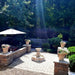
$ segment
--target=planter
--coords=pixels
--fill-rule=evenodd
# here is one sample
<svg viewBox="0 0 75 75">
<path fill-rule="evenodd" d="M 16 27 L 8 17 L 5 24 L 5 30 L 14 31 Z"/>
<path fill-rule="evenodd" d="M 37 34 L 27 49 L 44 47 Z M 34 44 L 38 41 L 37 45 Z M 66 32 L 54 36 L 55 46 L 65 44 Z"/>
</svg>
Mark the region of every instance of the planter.
<svg viewBox="0 0 75 75">
<path fill-rule="evenodd" d="M 67 45 L 66 44 L 66 42 L 62 41 L 60 43 L 61 47 L 58 47 L 58 52 L 57 50 L 58 54 L 59 61 L 62 60 L 60 61 L 64 60 L 64 58 L 69 52 L 67 48 L 63 46 Z"/>
<path fill-rule="evenodd" d="M 29 45 L 29 43 L 30 42 L 26 41 L 26 45 Z"/>
<path fill-rule="evenodd" d="M 61 48 L 64 48 L 66 44 L 66 42 L 62 41 L 60 42 Z"/>
<path fill-rule="evenodd" d="M 66 53 L 58 53 L 58 55 L 59 61 L 65 60 L 64 59 L 64 57 L 68 54 Z"/>
<path fill-rule="evenodd" d="M 4 53 L 8 53 L 8 47 L 6 48 L 2 48 L 3 52 Z"/>
<path fill-rule="evenodd" d="M 31 40 L 26 40 L 26 45 L 29 45 L 30 41 Z"/>
<path fill-rule="evenodd" d="M 8 48 L 9 50 L 10 45 L 4 44 L 2 44 L 2 47 L 3 53 L 8 53 Z"/>
</svg>

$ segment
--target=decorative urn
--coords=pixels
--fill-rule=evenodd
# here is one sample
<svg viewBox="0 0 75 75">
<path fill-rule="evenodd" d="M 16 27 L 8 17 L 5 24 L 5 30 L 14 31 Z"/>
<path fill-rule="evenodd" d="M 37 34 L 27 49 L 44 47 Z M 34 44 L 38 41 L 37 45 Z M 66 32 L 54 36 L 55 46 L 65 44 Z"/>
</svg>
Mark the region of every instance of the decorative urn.
<svg viewBox="0 0 75 75">
<path fill-rule="evenodd" d="M 1 46 L 3 51 L 3 53 L 8 53 L 8 48 L 9 50 L 10 45 L 6 44 L 2 44 Z"/>
<path fill-rule="evenodd" d="M 65 47 L 64 47 L 66 44 L 66 42 L 62 41 L 60 43 L 61 47 L 58 47 L 58 50 L 57 50 L 59 61 L 63 61 L 65 56 L 69 53 L 68 49 Z"/>
</svg>

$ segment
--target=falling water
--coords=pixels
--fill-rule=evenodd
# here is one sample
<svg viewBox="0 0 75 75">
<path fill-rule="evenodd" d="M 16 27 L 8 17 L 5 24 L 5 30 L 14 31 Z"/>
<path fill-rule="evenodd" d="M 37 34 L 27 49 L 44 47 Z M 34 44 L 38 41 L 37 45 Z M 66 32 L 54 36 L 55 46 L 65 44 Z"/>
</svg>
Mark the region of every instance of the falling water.
<svg viewBox="0 0 75 75">
<path fill-rule="evenodd" d="M 37 28 L 41 28 L 44 29 L 45 35 L 47 38 L 47 33 L 45 23 L 44 10 L 43 4 L 43 0 L 36 0 L 36 22 Z"/>
</svg>

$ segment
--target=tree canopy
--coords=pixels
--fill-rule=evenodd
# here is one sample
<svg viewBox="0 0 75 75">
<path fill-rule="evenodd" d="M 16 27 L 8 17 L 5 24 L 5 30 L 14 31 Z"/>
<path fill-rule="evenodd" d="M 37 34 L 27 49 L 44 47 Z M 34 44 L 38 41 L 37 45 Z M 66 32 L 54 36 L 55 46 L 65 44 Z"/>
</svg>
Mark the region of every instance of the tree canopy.
<svg viewBox="0 0 75 75">
<path fill-rule="evenodd" d="M 52 37 L 56 36 L 58 34 L 62 33 L 64 36 L 67 35 L 66 37 L 68 36 L 68 41 L 71 35 L 72 36 L 71 32 L 72 33 L 72 29 L 74 30 L 73 28 L 75 26 L 75 0 L 0 0 L 0 31 L 4 30 L 4 29 L 7 29 L 7 28 L 15 28 L 20 30 L 25 31 L 27 32 L 27 37 L 34 38 L 37 37 L 36 34 L 39 34 L 39 31 L 42 33 L 38 36 L 39 37 L 39 36 L 43 36 L 44 37 L 43 35 L 46 33 L 48 35 L 48 37 L 51 37 L 50 35 L 53 35 Z M 50 33 L 50 35 L 49 34 L 48 31 L 52 32 Z M 44 31 L 46 30 L 47 32 Z M 41 12 L 42 14 L 40 14 Z M 45 29 L 43 27 L 45 27 Z M 51 34 L 51 33 L 53 33 L 53 34 Z M 39 4 L 38 4 L 39 1 Z M 40 25 L 38 26 L 38 25 Z M 39 29 L 41 29 L 39 30 Z M 38 17 L 38 18 L 37 17 Z M 43 20 L 42 20 L 43 19 Z M 44 22 L 44 23 L 43 23 Z M 70 34 L 69 33 L 70 33 Z M 42 35 L 43 34 L 43 35 Z M 55 35 L 56 34 L 56 35 Z"/>
</svg>

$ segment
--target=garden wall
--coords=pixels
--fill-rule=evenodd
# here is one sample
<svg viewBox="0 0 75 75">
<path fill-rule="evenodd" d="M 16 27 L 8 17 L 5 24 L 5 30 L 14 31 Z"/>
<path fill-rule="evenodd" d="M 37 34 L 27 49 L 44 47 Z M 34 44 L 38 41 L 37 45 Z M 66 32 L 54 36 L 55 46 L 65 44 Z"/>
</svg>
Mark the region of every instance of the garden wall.
<svg viewBox="0 0 75 75">
<path fill-rule="evenodd" d="M 26 53 L 26 47 L 24 47 L 16 51 L 7 53 L 7 54 L 0 53 L 0 65 L 2 66 L 6 66 L 13 62 L 13 60 L 17 58 Z"/>
</svg>

